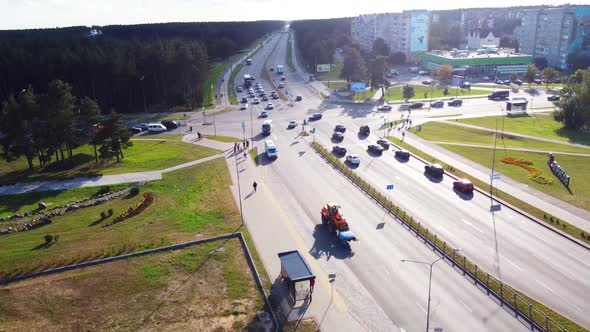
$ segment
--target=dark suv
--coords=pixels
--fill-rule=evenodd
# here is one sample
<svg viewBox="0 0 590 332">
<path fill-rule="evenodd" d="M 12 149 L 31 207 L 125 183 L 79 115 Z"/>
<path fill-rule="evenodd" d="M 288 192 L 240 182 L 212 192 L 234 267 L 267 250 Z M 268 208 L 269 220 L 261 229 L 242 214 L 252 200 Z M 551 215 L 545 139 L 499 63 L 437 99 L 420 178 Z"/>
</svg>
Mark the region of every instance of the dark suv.
<svg viewBox="0 0 590 332">
<path fill-rule="evenodd" d="M 341 155 L 347 154 L 346 153 L 347 151 L 345 147 L 338 145 L 334 145 L 332 150 L 334 154 Z"/>
<path fill-rule="evenodd" d="M 345 127 L 342 125 L 336 125 L 334 129 L 335 132 L 340 132 L 344 133 L 346 131 L 346 127 Z"/>
<path fill-rule="evenodd" d="M 374 153 L 379 154 L 383 153 L 383 149 L 384 150 L 382 146 L 375 144 L 370 144 L 368 147 L 368 151 Z"/>
<path fill-rule="evenodd" d="M 407 150 L 401 149 L 395 151 L 395 157 L 402 160 L 409 160 L 410 156 L 410 154 Z"/>
<path fill-rule="evenodd" d="M 460 99 L 454 99 L 448 102 L 448 106 L 461 106 L 462 104 L 462 100 Z"/>
<path fill-rule="evenodd" d="M 165 126 L 168 130 L 170 130 L 178 128 L 179 124 L 177 121 L 169 120 L 165 120 L 161 121 L 161 124 Z"/>
<path fill-rule="evenodd" d="M 425 173 L 430 176 L 435 177 L 442 177 L 444 173 L 444 170 L 442 166 L 438 164 L 430 164 L 425 166 Z"/>
<path fill-rule="evenodd" d="M 453 189 L 467 194 L 472 193 L 474 189 L 474 187 L 471 181 L 464 179 L 460 179 L 462 180 L 454 181 L 453 184 Z"/>
</svg>

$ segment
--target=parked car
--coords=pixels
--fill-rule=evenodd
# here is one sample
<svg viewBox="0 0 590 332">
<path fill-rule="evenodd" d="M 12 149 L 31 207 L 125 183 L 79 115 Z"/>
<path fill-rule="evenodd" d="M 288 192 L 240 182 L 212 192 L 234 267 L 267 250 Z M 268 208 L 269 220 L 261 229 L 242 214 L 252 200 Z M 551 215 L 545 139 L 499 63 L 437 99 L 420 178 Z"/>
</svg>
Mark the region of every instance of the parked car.
<svg viewBox="0 0 590 332">
<path fill-rule="evenodd" d="M 472 88 L 471 87 L 471 83 L 469 82 L 463 82 L 461 86 L 461 88 L 468 89 Z"/>
<path fill-rule="evenodd" d="M 495 83 L 500 85 L 504 84 L 504 81 L 500 79 L 497 79 Z"/>
<path fill-rule="evenodd" d="M 332 135 L 332 140 L 340 142 L 343 140 L 344 136 L 341 132 L 334 132 Z"/>
<path fill-rule="evenodd" d="M 444 102 L 441 100 L 437 100 L 435 101 L 434 101 L 430 103 L 430 107 L 432 107 L 439 108 L 444 106 Z"/>
<path fill-rule="evenodd" d="M 362 136 L 368 136 L 370 133 L 370 129 L 368 125 L 363 125 L 365 126 L 361 126 L 359 130 L 359 134 Z"/>
<path fill-rule="evenodd" d="M 510 80 L 505 80 L 504 79 L 503 84 L 506 85 L 510 86 L 511 82 Z"/>
<path fill-rule="evenodd" d="M 415 102 L 417 103 L 414 103 L 410 105 L 410 109 L 420 109 L 422 108 L 424 104 L 420 102 Z"/>
<path fill-rule="evenodd" d="M 138 125 L 137 126 L 143 130 L 141 131 L 148 131 L 149 127 L 148 129 L 149 124 L 145 123 L 141 123 Z"/>
<path fill-rule="evenodd" d="M 247 110 L 248 108 L 248 104 L 246 103 L 242 103 L 240 109 L 243 110 Z"/>
<path fill-rule="evenodd" d="M 370 152 L 380 154 L 384 151 L 382 150 L 384 150 L 382 146 L 375 144 L 369 144 L 367 150 Z"/>
<path fill-rule="evenodd" d="M 425 173 L 430 176 L 435 177 L 442 177 L 444 173 L 444 170 L 442 166 L 438 164 L 430 164 L 425 166 Z"/>
<path fill-rule="evenodd" d="M 548 97 L 547 95 L 547 100 L 550 101 L 556 101 L 560 100 L 560 96 L 558 95 L 549 95 Z"/>
<path fill-rule="evenodd" d="M 344 133 L 346 131 L 346 127 L 342 125 L 339 124 L 335 126 L 334 130 L 335 132 L 339 132 Z"/>
<path fill-rule="evenodd" d="M 322 118 L 322 114 L 320 113 L 314 113 L 308 118 L 311 120 L 318 120 Z"/>
<path fill-rule="evenodd" d="M 454 99 L 452 100 L 451 100 L 447 103 L 449 107 L 450 106 L 461 106 L 462 104 L 462 100 L 460 99 Z"/>
<path fill-rule="evenodd" d="M 384 105 L 380 105 L 376 108 L 380 111 L 388 111 L 392 110 L 392 106 L 388 104 L 382 104 Z"/>
<path fill-rule="evenodd" d="M 288 127 L 286 128 L 292 129 L 290 128 L 295 128 L 297 125 L 297 121 L 295 120 L 290 120 L 288 124 Z"/>
<path fill-rule="evenodd" d="M 410 154 L 407 150 L 401 149 L 395 151 L 395 157 L 402 160 L 409 160 L 410 156 Z"/>
<path fill-rule="evenodd" d="M 485 81 L 489 81 L 490 79 L 491 78 L 487 76 L 484 76 L 480 78 Z"/>
<path fill-rule="evenodd" d="M 332 151 L 334 154 L 338 155 L 342 155 L 346 154 L 347 151 L 346 148 L 340 145 L 334 145 Z"/>
<path fill-rule="evenodd" d="M 347 155 L 346 157 L 346 161 L 351 164 L 355 165 L 359 165 L 361 161 L 359 156 L 357 155 Z"/>
<path fill-rule="evenodd" d="M 453 189 L 464 193 L 472 193 L 474 189 L 472 182 L 466 179 L 461 179 L 453 182 Z"/>
<path fill-rule="evenodd" d="M 139 126 L 130 126 L 129 125 L 128 130 L 134 134 L 135 134 L 139 133 L 143 131 Z"/>
<path fill-rule="evenodd" d="M 432 81 L 429 80 L 425 80 L 421 82 L 423 83 L 421 84 L 428 85 L 432 84 Z"/>
<path fill-rule="evenodd" d="M 240 86 L 237 87 L 237 92 L 243 92 L 243 88 Z"/>
<path fill-rule="evenodd" d="M 263 118 L 269 117 L 267 116 L 269 115 L 267 111 L 263 111 L 260 113 L 260 117 Z"/>
<path fill-rule="evenodd" d="M 295 99 L 295 101 L 301 101 L 302 100 L 302 96 L 301 95 L 297 95 Z"/>
<path fill-rule="evenodd" d="M 384 148 L 382 149 L 388 150 L 390 145 L 388 140 L 384 139 L 379 139 L 377 140 L 377 144 L 378 144 L 382 147 Z"/>
<path fill-rule="evenodd" d="M 540 79 L 535 79 L 534 82 L 536 84 L 542 84 L 542 80 Z"/>
<path fill-rule="evenodd" d="M 280 88 L 284 88 L 285 86 L 286 85 L 282 82 L 280 82 L 278 86 Z"/>
<path fill-rule="evenodd" d="M 180 124 L 176 121 L 170 120 L 165 120 L 161 121 L 161 124 L 165 126 L 168 130 L 172 130 L 178 128 Z"/>
<path fill-rule="evenodd" d="M 163 124 L 159 123 L 151 123 L 149 124 L 148 125 L 148 131 L 151 132 L 162 132 L 167 130 L 167 129 Z"/>
<path fill-rule="evenodd" d="M 513 81 L 514 83 L 515 84 L 521 86 L 523 83 L 523 81 L 519 79 L 517 79 Z"/>
</svg>

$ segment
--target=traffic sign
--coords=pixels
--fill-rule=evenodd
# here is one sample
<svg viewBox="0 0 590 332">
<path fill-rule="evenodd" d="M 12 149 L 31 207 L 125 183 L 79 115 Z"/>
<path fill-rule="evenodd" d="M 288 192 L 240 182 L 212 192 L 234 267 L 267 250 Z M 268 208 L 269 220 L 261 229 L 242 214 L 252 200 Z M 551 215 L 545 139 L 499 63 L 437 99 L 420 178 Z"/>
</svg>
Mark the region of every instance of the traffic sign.
<svg viewBox="0 0 590 332">
<path fill-rule="evenodd" d="M 493 173 L 495 174 L 490 175 L 490 180 L 499 180 L 501 178 L 501 174 L 497 173 Z"/>
<path fill-rule="evenodd" d="M 387 190 L 390 190 L 394 189 L 394 185 L 392 184 L 388 184 L 386 187 Z"/>
<path fill-rule="evenodd" d="M 313 128 L 309 131 L 313 134 L 314 134 L 316 130 L 317 129 Z"/>
</svg>

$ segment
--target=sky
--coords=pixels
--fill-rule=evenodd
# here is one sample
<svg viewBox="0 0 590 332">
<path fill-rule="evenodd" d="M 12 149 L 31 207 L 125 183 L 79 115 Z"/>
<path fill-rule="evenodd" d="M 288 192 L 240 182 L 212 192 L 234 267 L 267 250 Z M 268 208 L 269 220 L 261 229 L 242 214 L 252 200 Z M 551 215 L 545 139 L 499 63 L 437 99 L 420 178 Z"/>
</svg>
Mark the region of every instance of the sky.
<svg viewBox="0 0 590 332">
<path fill-rule="evenodd" d="M 218 0 L 63 0 L 0 0 L 0 30 L 55 27 L 150 23 L 173 22 L 221 21 L 288 20 L 315 18 L 348 17 L 367 13 L 398 12 L 405 10 L 418 9 L 438 10 L 471 7 L 508 7 L 512 5 L 555 5 L 563 2 L 540 0 L 497 0 L 493 1 L 481 0 L 458 1 L 454 0 L 420 0 L 410 1 L 388 0 Z M 568 3 L 577 4 L 588 3 L 587 0 L 575 0 Z"/>
</svg>

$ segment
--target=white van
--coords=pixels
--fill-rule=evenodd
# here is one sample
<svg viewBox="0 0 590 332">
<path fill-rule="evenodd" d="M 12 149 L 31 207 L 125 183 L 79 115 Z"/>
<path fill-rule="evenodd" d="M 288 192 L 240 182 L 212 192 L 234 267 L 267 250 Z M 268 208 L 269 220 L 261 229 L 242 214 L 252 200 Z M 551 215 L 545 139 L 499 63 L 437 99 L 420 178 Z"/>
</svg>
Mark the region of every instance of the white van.
<svg viewBox="0 0 590 332">
<path fill-rule="evenodd" d="M 159 123 L 151 123 L 149 124 L 148 125 L 148 131 L 151 132 L 162 132 L 167 131 L 167 128 L 163 125 Z"/>
<path fill-rule="evenodd" d="M 271 140 L 266 140 L 265 143 L 265 152 L 268 158 L 273 159 L 277 158 L 278 157 L 277 153 L 277 149 L 273 141 Z"/>
</svg>

